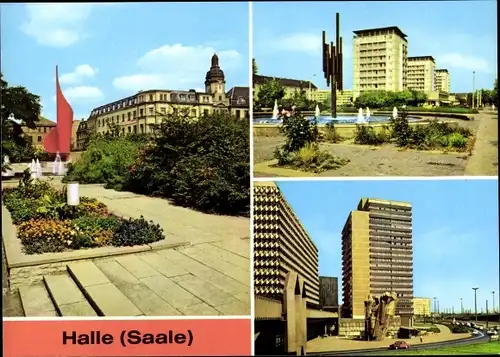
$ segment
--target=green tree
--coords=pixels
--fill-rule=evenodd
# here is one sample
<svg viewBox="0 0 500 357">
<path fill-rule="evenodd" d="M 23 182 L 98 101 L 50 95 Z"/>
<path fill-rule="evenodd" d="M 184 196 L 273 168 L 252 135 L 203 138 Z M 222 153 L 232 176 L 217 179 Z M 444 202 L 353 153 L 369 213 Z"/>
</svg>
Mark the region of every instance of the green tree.
<svg viewBox="0 0 500 357">
<path fill-rule="evenodd" d="M 255 107 L 260 108 L 273 108 L 275 100 L 280 101 L 285 95 L 285 89 L 278 81 L 273 79 L 265 82 L 260 86 L 257 97 L 255 103 Z"/>
<path fill-rule="evenodd" d="M 33 157 L 34 150 L 30 142 L 26 140 L 23 134 L 22 126 L 26 126 L 30 128 L 35 128 L 36 123 L 39 119 L 41 108 L 40 97 L 29 92 L 25 87 L 19 86 L 11 87 L 0 73 L 1 83 L 1 129 L 2 153 L 9 156 L 12 163 L 24 159 L 25 155 Z M 8 119 L 12 115 L 21 122 L 18 124 Z M 3 162 L 2 157 L 2 171 L 4 171 Z"/>
<path fill-rule="evenodd" d="M 498 105 L 498 79 L 495 79 L 494 83 L 494 87 L 492 91 L 491 92 L 491 96 L 492 104 Z"/>
<path fill-rule="evenodd" d="M 257 75 L 258 73 L 258 66 L 254 57 L 252 60 L 252 71 L 253 75 Z"/>
</svg>

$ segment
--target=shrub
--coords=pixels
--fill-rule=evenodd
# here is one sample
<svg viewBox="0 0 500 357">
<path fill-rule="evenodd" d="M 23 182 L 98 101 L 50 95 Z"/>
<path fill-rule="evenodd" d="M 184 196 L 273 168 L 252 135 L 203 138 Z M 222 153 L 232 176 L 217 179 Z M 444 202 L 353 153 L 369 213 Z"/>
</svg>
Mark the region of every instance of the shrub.
<svg viewBox="0 0 500 357">
<path fill-rule="evenodd" d="M 289 154 L 287 157 L 285 166 L 289 166 L 304 171 L 318 173 L 333 169 L 336 169 L 348 163 L 349 160 L 336 157 L 325 151 L 321 151 L 316 144 L 308 144 L 296 152 Z"/>
<path fill-rule="evenodd" d="M 155 130 L 154 142 L 142 148 L 138 158 L 129 168 L 123 188 L 138 193 L 170 198 L 174 203 L 213 213 L 238 215 L 249 211 L 250 193 L 250 182 L 249 121 L 236 118 L 228 113 L 215 113 L 198 119 L 192 118 L 186 113 L 168 114 Z"/>
<path fill-rule="evenodd" d="M 364 125 L 360 125 L 356 125 L 355 137 L 354 139 L 355 143 L 365 145 L 380 145 L 391 140 L 391 135 L 388 128 L 384 126 L 378 133 L 372 126 Z"/>
<path fill-rule="evenodd" d="M 50 219 L 34 219 L 29 221 L 21 223 L 18 227 L 17 234 L 22 243 L 27 254 L 38 254 L 50 252 L 61 252 L 71 248 L 74 242 L 73 241 L 77 233 L 72 224 L 69 220 L 62 221 Z"/>
<path fill-rule="evenodd" d="M 13 223 L 17 225 L 24 222 L 34 219 L 40 218 L 41 216 L 37 211 L 37 206 L 36 201 L 32 200 L 27 200 L 20 198 L 16 197 L 4 201 L 7 209 L 10 211 Z"/>
<path fill-rule="evenodd" d="M 343 138 L 339 135 L 337 131 L 333 122 L 328 122 L 325 127 L 325 129 L 324 140 L 331 143 L 336 143 L 341 142 Z"/>
<path fill-rule="evenodd" d="M 127 172 L 128 167 L 134 163 L 137 156 L 139 148 L 143 143 L 143 141 L 136 141 L 132 138 L 125 136 L 112 137 L 106 136 L 97 136 L 91 140 L 87 149 L 76 163 L 69 166 L 67 175 L 63 179 L 64 182 L 75 181 L 82 183 L 103 183 L 108 185 L 115 184 L 122 181 Z"/>
<path fill-rule="evenodd" d="M 468 139 L 459 133 L 452 133 L 448 138 L 448 144 L 450 147 L 463 150 L 466 147 Z"/>
<path fill-rule="evenodd" d="M 164 239 L 163 230 L 158 224 L 154 224 L 152 221 L 148 222 L 142 217 L 138 219 L 134 219 L 122 220 L 117 226 L 111 243 L 116 246 L 130 246 L 148 244 Z"/>
<path fill-rule="evenodd" d="M 289 153 L 296 152 L 310 143 L 316 143 L 318 139 L 318 130 L 316 120 L 311 121 L 307 120 L 298 110 L 289 117 L 286 116 L 282 117 L 283 123 L 279 128 L 286 137 L 285 142 L 282 148 L 285 154 Z"/>
<path fill-rule="evenodd" d="M 407 117 L 407 111 L 401 111 L 397 118 L 391 118 L 390 121 L 392 132 L 398 146 L 403 147 L 407 146 L 410 142 L 412 135 L 412 129 L 409 124 Z"/>
</svg>

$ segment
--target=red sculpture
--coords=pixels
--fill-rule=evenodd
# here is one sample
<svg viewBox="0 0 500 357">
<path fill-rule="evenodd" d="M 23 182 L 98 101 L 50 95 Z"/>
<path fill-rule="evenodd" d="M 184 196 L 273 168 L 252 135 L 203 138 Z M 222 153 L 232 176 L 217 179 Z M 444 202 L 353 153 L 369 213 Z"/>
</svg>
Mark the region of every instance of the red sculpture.
<svg viewBox="0 0 500 357">
<path fill-rule="evenodd" d="M 45 151 L 54 154 L 60 153 L 59 154 L 64 161 L 67 158 L 70 152 L 73 116 L 73 111 L 70 105 L 65 98 L 61 90 L 58 77 L 58 68 L 56 65 L 56 94 L 57 116 L 57 121 L 56 125 L 45 137 L 43 144 Z"/>
</svg>

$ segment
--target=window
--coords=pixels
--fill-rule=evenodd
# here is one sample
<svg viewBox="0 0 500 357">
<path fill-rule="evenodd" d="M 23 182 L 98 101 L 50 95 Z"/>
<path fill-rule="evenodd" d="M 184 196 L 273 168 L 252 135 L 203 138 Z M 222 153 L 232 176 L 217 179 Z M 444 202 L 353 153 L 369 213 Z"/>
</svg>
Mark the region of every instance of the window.
<svg viewBox="0 0 500 357">
<path fill-rule="evenodd" d="M 144 133 L 144 125 L 142 124 L 140 124 L 140 133 Z"/>
<path fill-rule="evenodd" d="M 220 95 L 218 97 L 220 102 L 221 100 L 222 102 L 222 95 Z"/>
<path fill-rule="evenodd" d="M 205 115 L 209 115 L 209 109 L 204 109 L 204 113 Z"/>
<path fill-rule="evenodd" d="M 135 126 L 133 126 L 133 132 L 136 133 L 137 133 L 137 127 Z"/>
<path fill-rule="evenodd" d="M 140 109 L 140 116 L 141 118 L 144 114 L 144 110 L 142 109 Z"/>
<path fill-rule="evenodd" d="M 128 129 L 128 133 L 131 133 L 131 128 L 129 125 Z"/>
<path fill-rule="evenodd" d="M 164 114 L 166 114 L 166 108 L 164 107 L 161 108 L 161 113 Z"/>
<path fill-rule="evenodd" d="M 125 119 L 125 114 L 122 114 L 122 123 Z"/>
<path fill-rule="evenodd" d="M 240 118 L 240 110 L 235 110 L 235 114 L 237 118 Z"/>
<path fill-rule="evenodd" d="M 149 114 L 152 115 L 154 114 L 154 109 L 155 108 L 151 107 L 149 109 Z"/>
<path fill-rule="evenodd" d="M 136 111 L 134 111 L 133 114 L 133 119 L 136 119 Z"/>
<path fill-rule="evenodd" d="M 150 101 L 154 101 L 154 95 L 150 95 L 149 98 Z"/>
<path fill-rule="evenodd" d="M 131 112 L 128 112 L 127 115 L 128 118 L 127 119 L 129 122 L 131 119 Z"/>
<path fill-rule="evenodd" d="M 40 136 L 38 136 L 37 141 L 40 143 L 42 141 L 42 137 Z"/>
</svg>

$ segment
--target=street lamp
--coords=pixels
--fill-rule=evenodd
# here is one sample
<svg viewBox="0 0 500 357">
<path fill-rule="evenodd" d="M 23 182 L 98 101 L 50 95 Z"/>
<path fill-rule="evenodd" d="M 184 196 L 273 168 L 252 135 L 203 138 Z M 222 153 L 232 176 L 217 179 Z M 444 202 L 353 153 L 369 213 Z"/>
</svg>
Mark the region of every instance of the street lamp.
<svg viewBox="0 0 500 357">
<path fill-rule="evenodd" d="M 495 291 L 492 291 L 492 298 L 493 296 L 492 303 L 492 312 L 495 313 Z"/>
<path fill-rule="evenodd" d="M 434 304 L 433 309 L 433 316 L 436 316 L 437 312 L 436 303 L 437 297 L 433 297 Z"/>
<path fill-rule="evenodd" d="M 309 80 L 309 99 L 311 102 L 312 98 L 312 80 L 316 75 L 317 74 L 313 74 L 311 80 Z"/>
<path fill-rule="evenodd" d="M 463 316 L 464 311 L 463 310 L 463 298 L 460 298 L 461 305 L 460 303 L 461 309 L 461 313 Z"/>
<path fill-rule="evenodd" d="M 472 109 L 474 109 L 474 105 L 475 91 L 475 71 L 473 71 L 473 78 L 472 95 Z"/>
<path fill-rule="evenodd" d="M 474 291 L 474 297 L 475 313 L 475 319 L 477 322 L 477 290 L 480 288 L 472 288 Z"/>
</svg>

